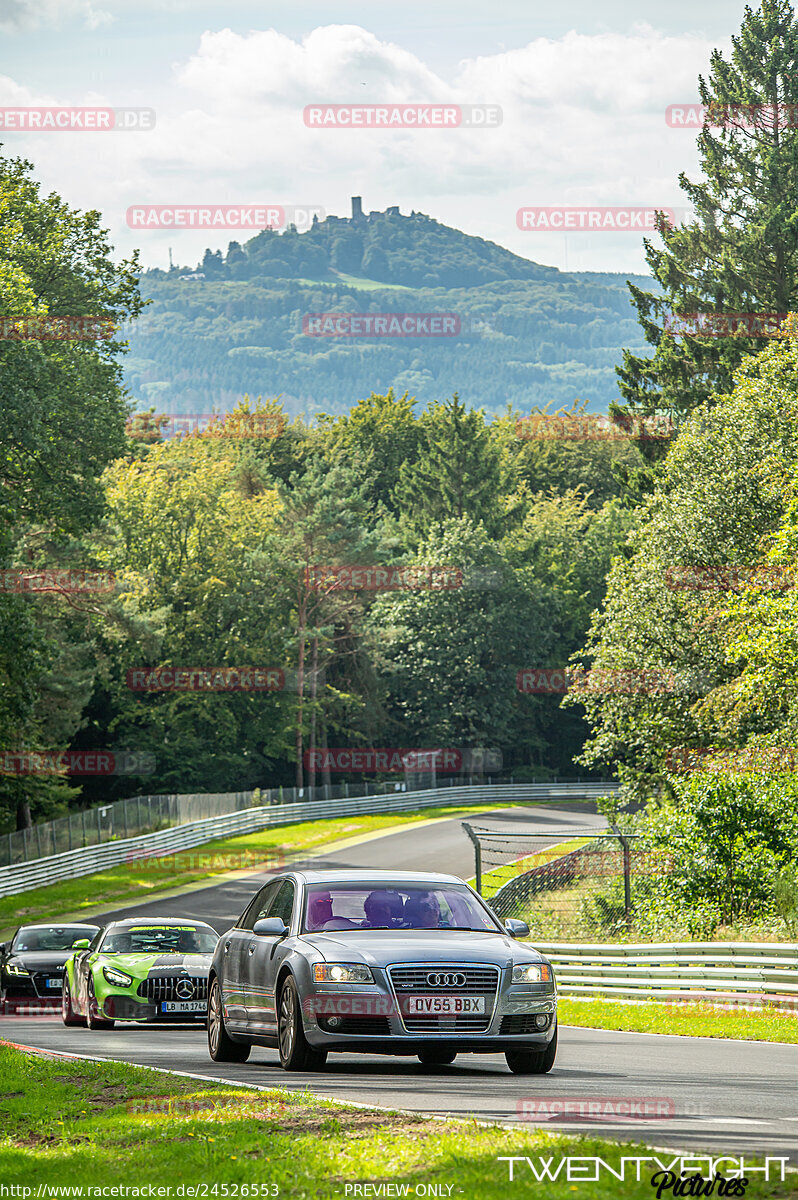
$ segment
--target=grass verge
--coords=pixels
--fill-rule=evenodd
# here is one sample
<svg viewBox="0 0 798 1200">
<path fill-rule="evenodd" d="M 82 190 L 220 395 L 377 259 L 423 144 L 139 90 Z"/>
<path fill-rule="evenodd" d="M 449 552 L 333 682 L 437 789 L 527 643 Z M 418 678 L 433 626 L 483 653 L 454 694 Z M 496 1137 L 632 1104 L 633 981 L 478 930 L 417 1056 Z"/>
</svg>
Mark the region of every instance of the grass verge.
<svg viewBox="0 0 798 1200">
<path fill-rule="evenodd" d="M 381 1188 L 381 1195 L 426 1195 L 487 1200 L 527 1194 L 531 1178 L 526 1163 L 515 1164 L 515 1183 L 508 1180 L 508 1163 L 496 1161 L 503 1155 L 530 1157 L 539 1171 L 538 1154 L 550 1159 L 554 1170 L 561 1156 L 599 1157 L 618 1170 L 620 1157 L 655 1153 L 636 1144 L 453 1122 L 351 1107 L 305 1094 L 275 1089 L 255 1092 L 236 1087 L 165 1075 L 126 1064 L 81 1062 L 30 1055 L 0 1043 L 3 1125 L 0 1141 L 0 1177 L 8 1184 L 29 1188 L 28 1196 L 47 1195 L 46 1185 L 76 1184 L 75 1196 L 89 1197 L 91 1186 L 115 1187 L 169 1187 L 171 1197 L 186 1196 L 191 1185 L 208 1185 L 208 1197 L 272 1196 L 320 1200 L 356 1195 L 350 1185 L 366 1182 L 408 1187 L 406 1192 Z M 622 1183 L 604 1171 L 584 1192 L 593 1200 L 617 1200 L 620 1186 L 625 1197 L 653 1197 L 648 1175 Z M 798 1198 L 795 1177 L 767 1182 L 754 1173 L 745 1196 Z M 539 1189 L 550 1200 L 570 1200 L 579 1186 L 561 1177 Z M 657 1155 L 667 1163 L 675 1154 L 661 1151 Z"/>
<path fill-rule="evenodd" d="M 774 1010 L 750 1011 L 725 1010 L 705 1002 L 620 1003 L 609 999 L 573 999 L 561 997 L 558 1003 L 558 1020 L 565 1025 L 626 1031 L 794 1044 L 798 1043 L 798 1017 L 790 1013 L 782 1014 Z"/>
<path fill-rule="evenodd" d="M 464 807 L 441 807 L 401 813 L 377 814 L 304 822 L 213 841 L 187 850 L 148 859 L 135 859 L 91 875 L 0 898 L 0 934 L 5 935 L 19 923 L 53 919 L 110 904 L 140 903 L 159 893 L 237 870 L 279 869 L 285 858 L 298 852 L 322 849 L 332 841 L 389 830 L 393 827 L 442 817 L 467 816 Z M 505 804 L 487 805 L 483 809 L 512 807 Z"/>
</svg>

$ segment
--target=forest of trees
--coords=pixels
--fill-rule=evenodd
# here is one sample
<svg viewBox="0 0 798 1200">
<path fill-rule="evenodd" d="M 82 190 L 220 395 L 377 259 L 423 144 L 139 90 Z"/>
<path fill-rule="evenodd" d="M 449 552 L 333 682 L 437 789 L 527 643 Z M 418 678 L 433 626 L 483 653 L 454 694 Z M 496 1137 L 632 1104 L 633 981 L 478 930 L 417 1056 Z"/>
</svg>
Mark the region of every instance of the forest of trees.
<svg viewBox="0 0 798 1200">
<path fill-rule="evenodd" d="M 226 254 L 208 249 L 197 269 L 206 278 L 180 281 L 185 269 L 147 271 L 141 279 L 142 294 L 152 301 L 130 331 L 131 353 L 125 362 L 125 382 L 138 406 L 173 413 L 231 409 L 243 394 L 280 395 L 288 415 L 347 412 L 357 397 L 388 390 L 409 391 L 422 405 L 451 392 L 453 379 L 466 403 L 496 414 L 507 405 L 570 404 L 575 396 L 583 397 L 595 411 L 605 411 L 618 392 L 614 369 L 624 344 L 642 352 L 644 342 L 623 275 L 569 274 L 531 262 L 489 242 L 466 235 L 421 215 L 378 214 L 368 220 L 326 219 L 304 233 L 264 231 L 243 245 L 231 241 Z M 455 337 L 312 337 L 303 332 L 303 316 L 316 313 L 454 313 L 461 321 Z M 637 287 L 652 287 L 649 276 L 632 276 Z"/>
<path fill-rule="evenodd" d="M 447 287 L 443 311 L 470 270 L 470 296 L 496 328 L 474 347 L 487 373 L 499 371 L 485 347 L 503 339 L 504 304 L 539 337 L 539 315 L 523 308 L 533 289 L 562 288 L 622 320 L 619 290 L 530 268 L 502 285 L 486 276 L 513 264 L 495 247 L 469 260 L 476 239 L 454 239 L 425 218 L 379 217 L 354 247 L 344 224 L 303 235 L 263 235 L 210 268 L 208 286 L 185 293 L 174 278 L 144 279 L 160 295 L 147 337 L 164 362 L 194 361 L 196 393 L 182 411 L 210 411 L 214 365 L 236 402 L 214 428 L 165 441 L 166 397 L 153 390 L 148 409 L 133 414 L 121 387 L 120 341 L 2 341 L 0 567 L 5 581 L 49 569 L 97 572 L 114 583 L 103 592 L 0 589 L 0 735 L 5 752 L 122 747 L 152 755 L 153 774 L 100 779 L 0 773 L 0 818 L 5 828 L 134 792 L 231 790 L 330 780 L 324 749 L 346 747 L 491 749 L 517 779 L 586 772 L 622 779 L 622 803 L 646 801 L 643 815 L 619 814 L 655 847 L 681 838 L 692 867 L 671 880 L 667 904 L 696 931 L 710 932 L 754 903 L 798 905 L 795 747 L 798 719 L 798 318 L 792 316 L 774 337 L 666 335 L 667 312 L 794 312 L 798 307 L 798 128 L 779 122 L 779 105 L 798 103 L 798 26 L 787 0 L 766 0 L 745 19 L 728 61 L 716 52 L 701 98 L 729 116 L 699 133 L 703 183 L 680 180 L 699 214 L 688 230 L 661 228 L 662 247 L 645 246 L 655 283 L 629 282 L 650 358 L 629 340 L 618 374 L 622 400 L 611 405 L 613 425 L 563 415 L 534 423 L 498 375 L 477 404 L 457 390 L 471 368 L 459 349 L 426 394 L 407 385 L 407 370 L 377 369 L 371 353 L 332 345 L 308 353 L 308 380 L 333 363 L 346 401 L 298 417 L 269 387 L 237 392 L 240 345 L 284 347 L 308 296 L 316 308 L 333 307 L 322 283 L 307 293 L 295 279 L 272 293 L 261 282 L 279 247 L 318 247 L 300 270 L 368 269 L 423 284 L 424 237 L 409 245 L 402 222 L 417 223 L 437 247 L 460 248 L 433 281 Z M 42 198 L 25 162 L 0 160 L 0 293 L 9 314 L 93 312 L 127 327 L 142 312 L 137 261 L 114 263 L 97 215 L 76 213 L 55 196 Z M 133 687 L 129 682 L 187 670 L 269 670 L 282 680 L 276 689 L 222 691 Z M 373 588 L 367 581 L 389 567 L 407 568 L 412 586 Z M 549 329 L 552 370 L 570 371 Z M 605 353 L 597 326 L 586 325 L 597 359 Z M 736 121 L 742 103 L 761 118 Z M 561 395 L 548 381 L 544 408 Z M 369 384 L 353 383 L 356 358 Z M 540 436 L 558 426 L 572 437 Z"/>
</svg>

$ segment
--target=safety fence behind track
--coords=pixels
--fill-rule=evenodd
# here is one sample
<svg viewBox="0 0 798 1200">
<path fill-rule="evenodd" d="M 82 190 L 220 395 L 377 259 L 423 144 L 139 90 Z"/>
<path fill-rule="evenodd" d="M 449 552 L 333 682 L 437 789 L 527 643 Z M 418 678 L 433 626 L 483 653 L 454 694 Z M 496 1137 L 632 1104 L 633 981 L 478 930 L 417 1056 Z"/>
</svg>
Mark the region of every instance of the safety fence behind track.
<svg viewBox="0 0 798 1200">
<path fill-rule="evenodd" d="M 316 797 L 290 803 L 262 805 L 186 823 L 134 837 L 124 837 L 7 867 L 0 877 L 0 896 L 10 895 L 67 879 L 86 875 L 139 858 L 162 855 L 198 846 L 214 840 L 296 822 L 381 813 L 401 812 L 440 806 L 465 806 L 476 808 L 490 804 L 589 801 L 617 790 L 619 784 L 612 782 L 584 783 L 500 784 L 481 783 L 415 791 L 402 791 L 356 797 L 323 798 L 325 789 L 318 788 Z"/>
<path fill-rule="evenodd" d="M 568 997 L 605 995 L 616 999 L 687 1000 L 710 999 L 738 1004 L 750 1000 L 759 1003 L 768 1002 L 798 1010 L 798 943 L 697 942 L 617 944 L 574 944 L 534 941 L 534 946 L 552 962 L 560 993 Z"/>
</svg>

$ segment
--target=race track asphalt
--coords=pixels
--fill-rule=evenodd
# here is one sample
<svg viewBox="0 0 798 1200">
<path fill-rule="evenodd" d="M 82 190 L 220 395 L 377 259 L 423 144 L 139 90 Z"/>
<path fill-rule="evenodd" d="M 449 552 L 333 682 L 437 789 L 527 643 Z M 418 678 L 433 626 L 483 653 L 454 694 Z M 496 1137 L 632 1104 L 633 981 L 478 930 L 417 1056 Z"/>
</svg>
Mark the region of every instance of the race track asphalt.
<svg viewBox="0 0 798 1200">
<path fill-rule="evenodd" d="M 798 1164 L 798 1046 L 650 1035 L 561 1026 L 557 1061 L 551 1073 L 542 1077 L 513 1076 L 500 1055 L 463 1055 L 447 1068 L 424 1068 L 416 1059 L 384 1056 L 331 1055 L 323 1071 L 312 1074 L 281 1072 L 276 1051 L 255 1047 L 248 1064 L 215 1065 L 208 1056 L 204 1029 L 193 1027 L 164 1028 L 117 1026 L 112 1032 L 65 1028 L 56 1015 L 0 1017 L 0 1037 L 19 1044 L 73 1054 L 115 1059 L 239 1083 L 312 1090 L 334 1099 L 443 1115 L 468 1116 L 510 1124 L 522 1123 L 524 1100 L 656 1100 L 668 1116 L 590 1121 L 582 1116 L 534 1118 L 532 1123 L 557 1131 L 585 1132 L 693 1153 L 788 1157 Z M 473 875 L 473 851 L 459 824 L 463 817 L 387 835 L 345 849 L 328 859 L 322 854 L 302 861 L 319 865 L 449 871 L 467 877 Z M 135 913 L 202 917 L 221 930 L 232 924 L 266 874 L 259 874 L 136 907 Z M 604 822 L 586 806 L 563 809 L 535 807 L 494 811 L 467 819 L 496 829 L 540 831 L 541 843 L 561 840 L 561 829 L 602 826 Z"/>
</svg>

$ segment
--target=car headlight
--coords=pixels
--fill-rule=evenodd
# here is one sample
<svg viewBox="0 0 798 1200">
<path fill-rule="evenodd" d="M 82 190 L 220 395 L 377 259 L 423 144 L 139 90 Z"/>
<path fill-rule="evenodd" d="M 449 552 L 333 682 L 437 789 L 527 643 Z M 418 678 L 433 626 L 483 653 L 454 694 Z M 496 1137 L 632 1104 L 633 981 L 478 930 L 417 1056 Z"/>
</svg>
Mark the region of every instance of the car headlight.
<svg viewBox="0 0 798 1200">
<path fill-rule="evenodd" d="M 131 985 L 133 981 L 132 977 L 126 973 L 112 967 L 105 966 L 103 969 L 103 975 L 107 982 L 116 987 L 126 987 Z"/>
<path fill-rule="evenodd" d="M 552 982 L 552 972 L 550 966 L 543 964 L 526 964 L 513 966 L 512 983 L 527 983 Z"/>
<path fill-rule="evenodd" d="M 370 969 L 367 965 L 344 963 L 318 963 L 313 965 L 313 978 L 316 983 L 335 983 L 368 984 L 374 983 L 374 979 Z"/>
<path fill-rule="evenodd" d="M 29 976 L 30 972 L 25 967 L 20 964 L 12 962 L 8 962 L 5 967 L 6 972 L 10 975 L 19 976 Z"/>
</svg>

